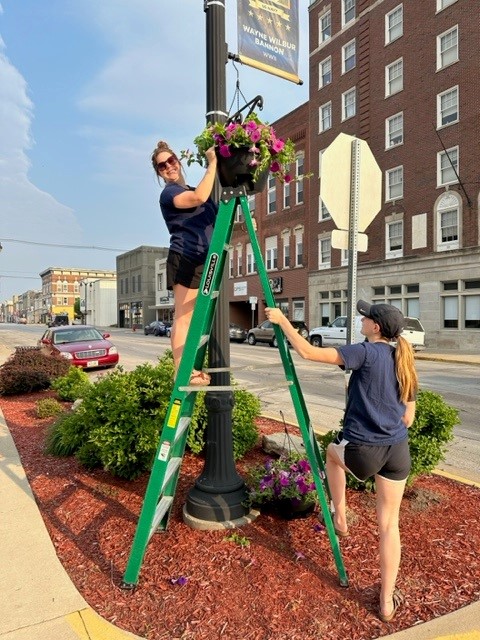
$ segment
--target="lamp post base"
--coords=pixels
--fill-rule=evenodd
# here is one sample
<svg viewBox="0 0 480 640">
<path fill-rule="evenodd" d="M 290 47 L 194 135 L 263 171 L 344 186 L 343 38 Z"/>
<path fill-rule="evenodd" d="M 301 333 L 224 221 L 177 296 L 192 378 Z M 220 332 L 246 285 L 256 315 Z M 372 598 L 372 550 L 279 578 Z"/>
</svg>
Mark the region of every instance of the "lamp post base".
<svg viewBox="0 0 480 640">
<path fill-rule="evenodd" d="M 260 511 L 254 509 L 250 509 L 242 516 L 236 518 L 219 520 L 220 521 L 205 520 L 201 518 L 195 517 L 187 511 L 187 505 L 184 505 L 183 512 L 183 517 L 184 523 L 192 529 L 201 530 L 212 530 L 231 529 L 236 528 L 250 524 L 260 515 Z M 225 496 L 218 496 L 219 498 L 223 498 Z M 210 511 L 208 515 L 212 515 Z"/>
</svg>

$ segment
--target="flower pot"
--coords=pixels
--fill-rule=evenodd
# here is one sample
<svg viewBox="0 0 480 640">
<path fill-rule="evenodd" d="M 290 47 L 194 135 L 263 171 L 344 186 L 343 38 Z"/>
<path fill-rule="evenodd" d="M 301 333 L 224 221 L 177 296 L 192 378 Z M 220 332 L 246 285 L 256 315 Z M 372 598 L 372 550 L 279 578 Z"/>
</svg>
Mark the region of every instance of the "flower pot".
<svg viewBox="0 0 480 640">
<path fill-rule="evenodd" d="M 256 167 L 249 164 L 254 158 L 254 154 L 249 151 L 248 147 L 240 147 L 231 150 L 232 154 L 230 157 L 223 157 L 217 151 L 218 169 L 218 174 L 221 186 L 226 187 L 239 187 L 244 186 L 248 194 L 260 193 L 266 186 L 268 179 L 268 170 L 262 172 L 255 182 L 253 180 L 253 173 Z"/>
<path fill-rule="evenodd" d="M 315 502 L 299 498 L 284 498 L 282 499 L 274 500 L 267 504 L 263 505 L 266 511 L 274 513 L 280 517 L 287 520 L 307 517 L 312 513 L 315 507 Z"/>
</svg>

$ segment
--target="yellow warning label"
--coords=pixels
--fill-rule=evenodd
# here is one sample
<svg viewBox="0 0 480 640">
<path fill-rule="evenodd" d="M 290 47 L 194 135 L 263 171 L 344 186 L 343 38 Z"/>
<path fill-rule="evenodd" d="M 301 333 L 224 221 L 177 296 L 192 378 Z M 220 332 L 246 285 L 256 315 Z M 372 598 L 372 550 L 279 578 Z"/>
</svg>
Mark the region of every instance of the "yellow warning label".
<svg viewBox="0 0 480 640">
<path fill-rule="evenodd" d="M 173 402 L 169 415 L 167 419 L 167 427 L 175 428 L 177 423 L 181 405 L 181 401 L 178 399 Z"/>
</svg>

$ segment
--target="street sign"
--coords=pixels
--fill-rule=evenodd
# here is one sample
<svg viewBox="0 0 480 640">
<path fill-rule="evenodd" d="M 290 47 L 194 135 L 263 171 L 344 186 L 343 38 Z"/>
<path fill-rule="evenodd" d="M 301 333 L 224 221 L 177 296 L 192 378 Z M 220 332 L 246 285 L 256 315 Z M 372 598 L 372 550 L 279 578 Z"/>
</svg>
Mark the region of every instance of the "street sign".
<svg viewBox="0 0 480 640">
<path fill-rule="evenodd" d="M 349 234 L 347 230 L 339 229 L 334 229 L 331 233 L 331 245 L 333 248 L 349 250 Z M 361 233 L 357 233 L 357 251 L 363 252 L 367 251 L 368 245 L 368 238 L 367 234 Z"/>
<path fill-rule="evenodd" d="M 339 229 L 348 229 L 351 209 L 352 161 L 352 142 L 356 141 L 358 145 L 358 155 L 356 159 L 358 175 L 358 231 L 364 231 L 375 217 L 381 207 L 382 177 L 381 171 L 366 141 L 341 133 L 335 139 L 322 154 L 321 163 L 321 175 L 320 196 Z"/>
</svg>

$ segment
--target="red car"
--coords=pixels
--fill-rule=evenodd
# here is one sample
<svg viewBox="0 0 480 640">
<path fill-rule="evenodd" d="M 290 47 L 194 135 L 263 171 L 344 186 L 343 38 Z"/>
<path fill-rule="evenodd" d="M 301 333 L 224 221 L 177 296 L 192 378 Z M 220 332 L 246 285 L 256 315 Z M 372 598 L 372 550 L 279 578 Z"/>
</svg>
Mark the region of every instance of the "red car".
<svg viewBox="0 0 480 640">
<path fill-rule="evenodd" d="M 86 325 L 73 325 L 69 326 L 61 326 L 48 328 L 43 335 L 38 344 L 45 355 L 59 355 L 69 360 L 72 365 L 80 367 L 84 369 L 102 367 L 113 367 L 119 362 L 119 355 L 116 347 L 107 339 L 111 335 L 107 333 L 102 333 L 94 327 Z"/>
</svg>

